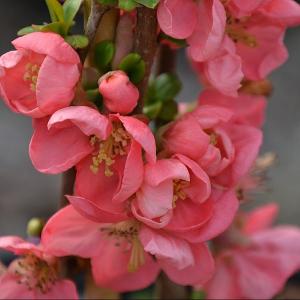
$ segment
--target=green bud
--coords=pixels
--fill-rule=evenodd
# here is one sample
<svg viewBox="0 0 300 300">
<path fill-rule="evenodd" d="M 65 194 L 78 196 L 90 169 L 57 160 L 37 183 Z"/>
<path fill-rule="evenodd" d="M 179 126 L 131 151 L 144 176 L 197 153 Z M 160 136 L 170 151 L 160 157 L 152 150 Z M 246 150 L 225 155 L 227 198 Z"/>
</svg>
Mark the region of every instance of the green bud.
<svg viewBox="0 0 300 300">
<path fill-rule="evenodd" d="M 127 11 L 131 11 L 131 10 L 135 9 L 136 5 L 136 1 L 132 0 L 119 0 L 119 8 Z"/>
<path fill-rule="evenodd" d="M 156 7 L 159 2 L 159 0 L 135 0 L 136 3 L 140 4 L 149 8 L 153 8 L 152 9 Z"/>
<path fill-rule="evenodd" d="M 28 222 L 27 227 L 27 232 L 28 236 L 33 237 L 40 237 L 41 235 L 41 233 L 45 224 L 44 220 L 43 220 L 39 218 L 33 218 Z"/>
</svg>

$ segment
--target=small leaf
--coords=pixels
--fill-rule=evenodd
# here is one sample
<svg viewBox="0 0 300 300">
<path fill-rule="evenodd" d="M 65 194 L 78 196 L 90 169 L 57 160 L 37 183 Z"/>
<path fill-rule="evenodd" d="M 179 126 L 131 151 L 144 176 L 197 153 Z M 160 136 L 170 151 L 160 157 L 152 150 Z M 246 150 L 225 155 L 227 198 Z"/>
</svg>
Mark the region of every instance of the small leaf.
<svg viewBox="0 0 300 300">
<path fill-rule="evenodd" d="M 66 29 L 66 33 L 72 25 L 75 17 L 79 10 L 81 6 L 83 0 L 66 0 L 64 4 L 63 5 L 64 18 Z"/>
<path fill-rule="evenodd" d="M 86 91 L 86 94 L 89 100 L 93 102 L 102 101 L 102 95 L 100 93 L 98 88 L 94 89 L 91 89 Z"/>
<path fill-rule="evenodd" d="M 21 36 L 31 33 L 38 31 L 31 26 L 26 26 L 28 27 L 25 27 L 19 30 L 17 33 L 18 36 Z"/>
<path fill-rule="evenodd" d="M 157 101 L 162 101 L 162 102 L 170 100 L 175 98 L 176 96 L 180 91 L 182 86 L 180 81 L 176 75 L 167 73 L 165 73 L 160 75 L 155 79 L 153 83 L 153 87 L 155 90 L 155 97 Z"/>
<path fill-rule="evenodd" d="M 119 69 L 124 71 L 125 72 L 126 72 L 130 79 L 134 84 L 138 84 L 144 78 L 145 70 L 145 63 L 139 54 L 135 53 L 132 53 L 128 55 L 120 62 Z"/>
<path fill-rule="evenodd" d="M 206 298 L 206 294 L 205 292 L 201 290 L 197 291 L 198 290 L 193 290 L 191 297 L 191 299 L 198 300 L 205 300 Z"/>
<path fill-rule="evenodd" d="M 98 3 L 105 5 L 117 5 L 117 2 L 119 1 L 115 0 L 97 0 Z"/>
<path fill-rule="evenodd" d="M 157 102 L 149 105 L 145 105 L 143 109 L 143 113 L 150 119 L 155 119 L 159 115 L 162 108 L 162 102 Z"/>
<path fill-rule="evenodd" d="M 57 1 L 59 0 L 46 0 L 46 2 L 50 15 L 52 22 L 59 22 L 57 21 L 63 22 L 64 20 L 64 14 L 62 5 Z"/>
<path fill-rule="evenodd" d="M 159 2 L 159 0 L 135 0 L 135 2 L 152 9 L 156 7 Z"/>
<path fill-rule="evenodd" d="M 115 52 L 115 46 L 113 42 L 109 41 L 103 41 L 95 45 L 94 60 L 94 62 L 98 69 L 102 71 L 106 71 L 114 56 Z"/>
<path fill-rule="evenodd" d="M 132 0 L 119 0 L 119 8 L 124 10 L 129 11 L 133 10 L 136 6 L 136 1 Z"/>
<path fill-rule="evenodd" d="M 162 31 L 159 36 L 159 39 L 162 40 L 166 40 L 172 43 L 181 48 L 187 47 L 188 45 L 189 44 L 185 41 L 187 40 L 181 39 L 176 39 L 163 33 Z"/>
<path fill-rule="evenodd" d="M 70 44 L 73 48 L 78 49 L 86 48 L 88 46 L 89 42 L 88 38 L 84 35 L 70 35 L 65 38 L 66 42 Z"/>
<path fill-rule="evenodd" d="M 35 31 L 46 32 L 54 32 L 60 34 L 62 33 L 63 24 L 60 22 L 53 22 L 55 23 L 51 23 L 43 25 L 32 25 L 33 29 L 35 29 Z"/>
<path fill-rule="evenodd" d="M 163 104 L 160 112 L 158 116 L 159 119 L 165 121 L 169 122 L 174 120 L 178 113 L 178 104 L 173 100 L 171 100 L 164 103 Z M 159 102 L 157 103 L 161 103 L 163 102 Z"/>
</svg>

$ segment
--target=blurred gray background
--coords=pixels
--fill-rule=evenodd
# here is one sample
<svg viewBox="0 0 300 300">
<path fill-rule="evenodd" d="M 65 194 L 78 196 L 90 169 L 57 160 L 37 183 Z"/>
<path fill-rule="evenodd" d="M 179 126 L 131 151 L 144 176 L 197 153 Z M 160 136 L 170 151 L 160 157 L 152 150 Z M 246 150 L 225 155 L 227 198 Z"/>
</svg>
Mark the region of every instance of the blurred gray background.
<svg viewBox="0 0 300 300">
<path fill-rule="evenodd" d="M 280 222 L 300 224 L 300 119 L 299 115 L 300 111 L 300 28 L 289 30 L 285 40 L 290 53 L 290 58 L 288 62 L 273 74 L 271 78 L 275 86 L 275 90 L 269 104 L 267 115 L 267 121 L 264 127 L 265 139 L 262 151 L 275 151 L 279 157 L 279 161 L 269 174 L 270 179 L 268 183 L 270 191 L 264 195 L 259 195 L 256 203 L 274 200 L 281 204 Z M 0 100 L 0 235 L 9 234 L 25 234 L 25 229 L 28 219 L 34 216 L 47 217 L 57 209 L 60 186 L 60 176 L 49 176 L 41 174 L 34 170 L 28 156 L 28 145 L 32 132 L 31 119 L 12 113 Z M 8 1 L 0 0 L 0 54 L 12 49 L 10 41 L 16 37 L 17 30 L 32 23 L 40 24 L 44 21 L 48 21 L 48 14 L 43 0 L 14 0 Z M 179 100 L 188 101 L 196 98 L 200 90 L 196 79 L 181 53 L 178 58 L 179 71 L 178 72 L 184 83 L 184 87 Z"/>
</svg>

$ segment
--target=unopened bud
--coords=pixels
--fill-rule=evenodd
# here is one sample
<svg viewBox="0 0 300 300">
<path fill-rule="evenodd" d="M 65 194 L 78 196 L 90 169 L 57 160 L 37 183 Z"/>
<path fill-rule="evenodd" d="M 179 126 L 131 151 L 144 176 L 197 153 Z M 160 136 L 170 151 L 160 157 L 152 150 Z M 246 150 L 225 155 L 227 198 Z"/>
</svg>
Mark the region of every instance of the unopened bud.
<svg viewBox="0 0 300 300">
<path fill-rule="evenodd" d="M 28 222 L 27 227 L 27 233 L 29 237 L 40 237 L 42 231 L 45 224 L 44 220 L 43 220 L 39 218 L 33 218 Z"/>
</svg>

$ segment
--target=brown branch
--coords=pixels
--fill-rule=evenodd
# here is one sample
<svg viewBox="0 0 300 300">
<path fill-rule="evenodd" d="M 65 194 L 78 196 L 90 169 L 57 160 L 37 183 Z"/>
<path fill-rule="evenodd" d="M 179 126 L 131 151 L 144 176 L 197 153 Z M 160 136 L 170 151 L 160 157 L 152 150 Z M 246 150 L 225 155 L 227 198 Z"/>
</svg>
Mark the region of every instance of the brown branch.
<svg viewBox="0 0 300 300">
<path fill-rule="evenodd" d="M 156 10 L 145 7 L 138 7 L 137 10 L 137 23 L 135 32 L 134 45 L 134 52 L 140 54 L 146 65 L 145 75 L 143 80 L 138 86 L 140 93 L 140 100 L 137 108 L 135 113 L 141 113 L 143 109 L 143 99 L 147 88 L 148 82 L 152 67 L 157 48 L 157 25 Z"/>
<path fill-rule="evenodd" d="M 162 44 L 160 47 L 159 57 L 158 60 L 157 69 L 156 71 L 157 75 L 164 73 L 175 73 L 176 69 L 176 51 L 173 50 L 167 45 Z"/>
</svg>

